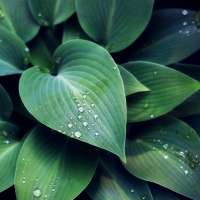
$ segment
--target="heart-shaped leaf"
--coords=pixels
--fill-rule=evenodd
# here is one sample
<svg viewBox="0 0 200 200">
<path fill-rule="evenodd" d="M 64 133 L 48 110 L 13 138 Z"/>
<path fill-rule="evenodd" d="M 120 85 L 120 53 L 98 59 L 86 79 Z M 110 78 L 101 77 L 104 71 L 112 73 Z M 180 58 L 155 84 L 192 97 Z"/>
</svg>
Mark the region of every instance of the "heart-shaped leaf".
<svg viewBox="0 0 200 200">
<path fill-rule="evenodd" d="M 128 104 L 128 121 L 130 122 L 143 121 L 151 119 L 162 115 L 168 112 L 181 103 L 188 97 L 200 88 L 200 83 L 197 81 L 177 71 L 167 67 L 158 64 L 147 62 L 133 62 L 129 63 L 123 64 L 123 67 L 133 74 L 139 81 L 152 91 L 139 93 L 130 96 L 127 100 Z"/>
<path fill-rule="evenodd" d="M 5 29 L 1 27 L 0 28 L 0 76 L 2 76 L 12 74 L 18 74 L 22 73 L 29 61 L 29 50 L 21 39 L 16 35 Z"/>
<path fill-rule="evenodd" d="M 154 62 L 160 64 L 167 65 L 178 62 L 178 61 L 182 60 L 192 54 L 200 48 L 200 30 L 195 23 L 195 19 L 196 13 L 195 11 L 178 9 L 164 9 L 158 10 L 153 12 L 152 17 L 147 27 L 142 35 L 139 40 L 141 44 L 140 48 L 135 52 L 131 52 L 129 59 L 130 60 L 134 61 L 138 60 Z"/>
<path fill-rule="evenodd" d="M 200 139 L 193 129 L 183 122 L 175 118 L 164 116 L 157 119 L 137 124 L 134 131 L 135 135 L 132 135 L 133 139 L 128 139 L 126 143 L 126 155 L 127 163 L 124 164 L 127 170 L 137 177 L 145 180 L 154 182 L 193 199 L 198 199 L 200 195 L 200 162 L 199 158 L 200 154 Z"/>
<path fill-rule="evenodd" d="M 10 98 L 6 91 L 2 86 L 0 83 L 0 120 L 5 120 L 9 119 L 13 109 L 12 103 Z"/>
<path fill-rule="evenodd" d="M 50 130 L 46 127 L 40 125 L 33 129 L 25 141 L 20 153 L 17 165 L 15 180 L 15 186 L 17 199 L 23 200 L 27 199 L 31 200 L 39 198 L 46 199 L 63 199 L 72 200 L 88 185 L 95 171 L 98 162 L 99 150 L 92 146 L 69 138 Z"/>
<path fill-rule="evenodd" d="M 60 23 L 64 21 L 70 17 L 75 11 L 75 0 L 36 0 L 38 1 L 32 0 L 28 0 L 29 2 L 30 8 L 35 19 L 40 25 L 46 26 L 55 25 Z"/>
<path fill-rule="evenodd" d="M 76 0 L 76 9 L 78 17 L 80 24 L 85 32 L 93 39 L 99 43 L 103 46 L 110 52 L 116 52 L 121 50 L 125 48 L 138 38 L 138 36 L 142 33 L 146 26 L 149 21 L 151 15 L 153 4 L 153 0 L 131 0 L 124 2 L 124 0 L 97 0 L 93 1 L 89 0 Z"/>
<path fill-rule="evenodd" d="M 143 92 L 150 91 L 150 89 L 149 89 L 140 83 L 133 75 L 134 74 L 132 74 L 123 67 L 122 68 L 119 64 L 118 67 L 123 80 L 125 91 L 126 96 L 139 92 Z"/>
<path fill-rule="evenodd" d="M 122 79 L 118 68 L 109 54 L 106 50 L 94 43 L 83 40 L 72 40 L 65 43 L 58 48 L 54 55 L 54 68 L 57 69 L 57 74 L 54 76 L 48 73 L 48 70 L 40 67 L 34 67 L 24 72 L 20 80 L 19 89 L 22 100 L 29 112 L 33 114 L 36 119 L 47 126 L 62 133 L 88 143 L 115 153 L 124 161 L 125 130 L 126 122 L 126 111 L 125 94 Z"/>
<path fill-rule="evenodd" d="M 4 1 L 0 1 L 0 26 L 5 28 L 18 35 L 22 40 L 26 42 L 30 40 L 37 34 L 39 30 L 39 26 L 33 18 L 29 8 L 28 1 L 26 0 L 2 0 Z"/>
<path fill-rule="evenodd" d="M 0 192 L 1 192 L 13 185 L 14 181 L 15 169 L 18 156 L 19 152 L 21 148 L 21 143 L 18 137 L 18 128 L 14 125 L 10 123 L 6 122 L 0 120 L 0 168 L 1 173 L 0 174 Z"/>
<path fill-rule="evenodd" d="M 118 200 L 147 199 L 152 199 L 151 193 L 148 186 L 146 182 L 139 179 L 133 176 L 124 168 L 115 155 L 108 153 L 106 156 L 106 154 L 102 156 L 101 157 L 99 161 L 98 167 L 92 180 L 86 189 L 87 192 L 91 198 L 91 199 L 96 200 L 104 199 L 105 200 Z"/>
</svg>

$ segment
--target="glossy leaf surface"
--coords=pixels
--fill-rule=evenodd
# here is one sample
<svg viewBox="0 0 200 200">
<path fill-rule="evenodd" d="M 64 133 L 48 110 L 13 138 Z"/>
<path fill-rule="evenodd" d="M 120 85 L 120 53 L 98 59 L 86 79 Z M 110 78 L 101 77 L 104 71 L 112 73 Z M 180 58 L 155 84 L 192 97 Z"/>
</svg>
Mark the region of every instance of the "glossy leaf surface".
<svg viewBox="0 0 200 200">
<path fill-rule="evenodd" d="M 24 104 L 30 113 L 39 121 L 49 127 L 62 133 L 88 143 L 112 152 L 124 159 L 125 132 L 126 118 L 126 113 L 125 94 L 122 80 L 118 68 L 107 51 L 96 44 L 83 40 L 72 40 L 65 43 L 58 48 L 54 55 L 54 69 L 57 71 L 55 76 L 51 75 L 48 69 L 37 67 L 31 68 L 24 73 L 20 80 L 20 95 Z"/>
<path fill-rule="evenodd" d="M 17 199 L 24 200 L 31 199 L 29 200 L 38 199 L 66 199 L 70 200 L 75 198 L 89 183 L 95 171 L 98 160 L 99 150 L 93 146 L 68 138 L 61 134 L 52 131 L 46 127 L 39 125 L 31 131 L 30 135 L 27 138 L 21 150 L 17 164 L 15 180 L 15 187 Z"/>
<path fill-rule="evenodd" d="M 132 139 L 128 139 L 126 143 L 126 152 L 127 162 L 125 166 L 127 170 L 137 177 L 149 181 L 154 182 L 193 199 L 197 199 L 200 195 L 200 184 L 199 186 L 200 178 L 200 162 L 199 158 L 200 154 L 200 139 L 193 129 L 183 122 L 175 118 L 163 116 L 157 119 L 139 124 L 132 135 Z"/>
<path fill-rule="evenodd" d="M 133 41 L 137 39 L 140 34 L 142 33 L 149 21 L 152 10 L 153 4 L 153 0 L 130 0 L 125 2 L 122 0 L 97 0 L 93 1 L 87 0 L 76 0 L 76 10 L 79 21 L 83 29 L 90 37 L 103 46 L 110 52 L 116 52 L 121 50 L 125 48 L 130 45 Z"/>
</svg>

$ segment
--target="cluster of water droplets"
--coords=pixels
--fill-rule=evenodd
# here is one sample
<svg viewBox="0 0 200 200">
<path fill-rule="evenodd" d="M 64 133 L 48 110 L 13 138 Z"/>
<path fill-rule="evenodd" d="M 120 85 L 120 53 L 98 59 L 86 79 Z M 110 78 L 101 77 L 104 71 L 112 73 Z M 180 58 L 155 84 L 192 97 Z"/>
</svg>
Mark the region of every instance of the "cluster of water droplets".
<svg viewBox="0 0 200 200">
<path fill-rule="evenodd" d="M 5 130 L 1 131 L 0 130 L 0 135 L 4 137 L 2 137 L 3 139 L 3 143 L 6 144 L 10 144 L 11 140 L 10 139 L 9 133 Z M 16 133 L 13 132 L 12 134 L 14 135 Z"/>
</svg>

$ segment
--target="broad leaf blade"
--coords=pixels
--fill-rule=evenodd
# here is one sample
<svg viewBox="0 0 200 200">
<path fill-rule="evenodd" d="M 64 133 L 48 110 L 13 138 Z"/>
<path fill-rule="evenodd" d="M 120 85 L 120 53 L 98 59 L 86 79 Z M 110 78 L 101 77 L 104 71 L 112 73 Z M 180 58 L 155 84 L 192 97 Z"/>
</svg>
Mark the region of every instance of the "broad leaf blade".
<svg viewBox="0 0 200 200">
<path fill-rule="evenodd" d="M 1 27 L 0 28 L 0 76 L 2 76 L 12 74 L 21 74 L 26 67 L 27 63 L 28 65 L 29 54 L 28 50 L 23 41 L 16 35 L 5 29 Z"/>
<path fill-rule="evenodd" d="M 4 88 L 3 88 L 1 84 L 0 85 L 0 120 L 5 120 L 9 119 L 13 109 L 12 103 L 10 98 L 8 94 Z"/>
<path fill-rule="evenodd" d="M 99 162 L 98 167 L 92 180 L 86 190 L 90 197 L 94 200 L 118 200 L 145 199 L 152 199 L 152 197 L 148 186 L 146 182 L 139 179 L 133 176 L 128 172 L 126 170 L 119 161 L 117 157 L 108 153 L 110 154 L 101 156 L 101 158 Z"/>
<path fill-rule="evenodd" d="M 38 1 L 33 0 L 29 0 L 29 2 L 30 8 L 35 19 L 40 25 L 46 26 L 55 25 L 60 23 L 64 21 L 70 17 L 75 11 L 75 5 L 74 1 L 76 0 L 36 0 Z"/>
<path fill-rule="evenodd" d="M 85 143 L 81 143 L 76 140 L 70 139 L 61 134 L 52 131 L 46 127 L 39 125 L 31 131 L 30 135 L 27 138 L 21 150 L 17 164 L 15 180 L 15 186 L 17 198 L 21 200 L 31 200 L 40 198 L 43 199 L 66 199 L 70 200 L 75 198 L 89 183 L 95 171 L 97 165 L 99 152 L 98 149 L 91 146 Z"/>
<path fill-rule="evenodd" d="M 19 129 L 14 125 L 8 122 L 0 121 L 0 169 L 1 173 L 0 174 L 0 192 L 1 192 L 13 185 L 14 181 L 15 169 L 18 156 L 21 147 L 21 143 L 18 137 L 18 133 Z"/>
<path fill-rule="evenodd" d="M 154 62 L 159 64 L 168 65 L 182 60 L 192 54 L 200 48 L 200 42 L 199 44 L 200 36 L 200 29 L 196 26 L 195 21 L 196 11 L 177 9 L 164 9 L 158 10 L 153 12 L 152 17 L 147 27 L 142 35 L 140 39 L 141 44 L 140 48 L 136 52 L 132 52 L 129 57 L 129 60 L 134 61 L 138 60 Z"/>
<path fill-rule="evenodd" d="M 123 64 L 123 67 L 133 74 L 139 81 L 151 90 L 150 92 L 139 93 L 132 95 L 127 99 L 128 103 L 128 121 L 130 122 L 143 121 L 151 119 L 162 115 L 168 112 L 181 103 L 187 98 L 200 88 L 200 83 L 197 81 L 175 70 L 169 68 L 162 65 L 157 64 L 148 62 L 130 62 L 132 63 Z"/>
<path fill-rule="evenodd" d="M 149 89 L 140 83 L 133 75 L 134 74 L 132 74 L 124 68 L 119 65 L 118 66 L 120 71 L 120 75 L 121 75 L 123 80 L 125 91 L 126 96 L 139 92 L 143 92 L 150 91 L 150 89 Z"/>
<path fill-rule="evenodd" d="M 150 18 L 152 10 L 153 4 L 153 0 L 132 0 L 126 1 L 126 3 L 122 0 L 97 0 L 93 1 L 87 0 L 76 0 L 76 9 L 78 17 L 80 24 L 85 32 L 93 39 L 99 43 L 103 46 L 110 52 L 116 52 L 121 50 L 125 48 L 131 44 L 135 40 L 136 40 L 145 28 Z"/>
<path fill-rule="evenodd" d="M 200 169 L 199 171 L 200 140 L 197 134 L 185 123 L 175 118 L 165 116 L 157 119 L 140 124 L 138 124 L 138 128 L 133 132 L 138 133 L 131 139 L 127 140 L 126 147 L 126 152 L 127 162 L 125 166 L 128 171 L 139 178 L 157 183 L 174 191 L 194 199 L 198 199 L 200 195 Z"/>
<path fill-rule="evenodd" d="M 88 143 L 112 152 L 124 159 L 125 132 L 126 118 L 126 110 L 125 95 L 122 80 L 118 68 L 109 54 L 106 50 L 94 43 L 83 40 L 72 40 L 65 43 L 58 48 L 54 55 L 54 68 L 58 70 L 57 75 L 53 76 L 45 69 L 38 67 L 31 68 L 24 73 L 20 80 L 20 96 L 28 111 L 39 121 L 49 127 L 62 133 Z"/>
<path fill-rule="evenodd" d="M 1 12 L 0 21 L 0 26 L 1 26 L 5 28 L 18 35 L 22 40 L 26 42 L 30 40 L 36 35 L 39 30 L 39 26 L 38 25 L 33 18 L 28 5 L 28 1 L 26 0 L 4 0 L 0 1 L 0 14 Z"/>
</svg>

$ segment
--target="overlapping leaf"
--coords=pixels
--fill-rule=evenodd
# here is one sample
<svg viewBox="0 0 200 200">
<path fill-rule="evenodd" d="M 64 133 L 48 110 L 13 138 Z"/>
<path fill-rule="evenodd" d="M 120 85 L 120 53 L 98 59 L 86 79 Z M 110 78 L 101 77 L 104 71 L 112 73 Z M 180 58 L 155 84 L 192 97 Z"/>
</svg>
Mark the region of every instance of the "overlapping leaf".
<svg viewBox="0 0 200 200">
<path fill-rule="evenodd" d="M 29 55 L 28 49 L 22 40 L 16 35 L 5 29 L 1 27 L 0 28 L 0 76 L 2 76 L 12 74 L 18 74 L 22 73 L 28 63 Z"/>
<path fill-rule="evenodd" d="M 29 112 L 39 121 L 49 127 L 62 133 L 88 143 L 112 152 L 124 160 L 125 131 L 126 119 L 126 111 L 125 94 L 123 86 L 123 82 L 118 68 L 107 51 L 96 44 L 83 40 L 72 40 L 65 43 L 58 48 L 54 55 L 54 76 L 50 74 L 48 69 L 37 67 L 31 68 L 24 73 L 21 78 L 19 87 L 22 100 Z"/>
<path fill-rule="evenodd" d="M 3 121 L 0 120 L 0 168 L 1 173 L 0 174 L 0 192 L 1 192 L 13 185 L 14 181 L 15 169 L 18 156 L 19 152 L 21 148 L 21 143 L 18 137 L 18 128 L 14 125 L 10 123 Z"/>
<path fill-rule="evenodd" d="M 195 21 L 196 13 L 195 11 L 178 9 L 164 9 L 158 10 L 153 12 L 151 19 L 147 27 L 144 32 L 140 38 L 141 44 L 140 48 L 136 51 L 130 53 L 129 60 L 134 61 L 138 60 L 154 62 L 157 63 L 167 65 L 178 62 L 178 61 L 182 60 L 192 54 L 200 48 L 200 42 L 199 44 L 200 36 L 200 28 L 198 28 Z"/>
<path fill-rule="evenodd" d="M 153 63 L 147 62 L 133 62 L 122 65 L 123 67 L 133 74 L 139 81 L 152 91 L 147 92 L 139 93 L 132 95 L 127 99 L 128 105 L 127 103 L 128 109 L 128 122 L 139 121 L 143 121 L 155 118 L 164 114 L 168 112 L 181 103 L 187 98 L 200 88 L 200 83 L 184 74 L 177 71 L 161 65 Z"/>
<path fill-rule="evenodd" d="M 4 0 L 0 1 L 0 26 L 5 28 L 18 35 L 22 40 L 26 42 L 32 39 L 37 33 L 39 29 L 39 26 L 33 18 L 28 5 L 28 1 L 26 0 L 19 0 L 21 1 L 15 0 Z"/>
<path fill-rule="evenodd" d="M 64 21 L 70 17 L 75 11 L 75 0 L 36 0 L 38 1 L 33 0 L 29 0 L 29 5 L 33 15 L 36 21 L 41 25 L 46 26 L 55 25 L 60 23 Z"/>
<path fill-rule="evenodd" d="M 153 4 L 153 0 L 130 0 L 125 2 L 122 0 L 97 0 L 93 1 L 87 0 L 76 0 L 76 9 L 78 17 L 80 24 L 85 32 L 93 39 L 99 43 L 103 46 L 110 52 L 116 52 L 121 50 L 125 48 L 138 38 L 145 28 L 150 18 L 152 10 Z"/>
<path fill-rule="evenodd" d="M 200 162 L 199 158 L 200 154 L 200 139 L 193 129 L 183 122 L 175 118 L 163 116 L 157 119 L 139 124 L 135 129 L 133 137 L 132 139 L 128 139 L 126 143 L 126 156 L 127 162 L 125 165 L 126 169 L 134 175 L 141 179 L 151 181 L 175 191 L 193 199 L 198 199 L 200 195 L 200 184 L 199 186 L 200 178 Z"/>
<path fill-rule="evenodd" d="M 9 96 L 5 90 L 0 83 L 0 120 L 5 120 L 9 119 L 13 109 L 11 100 Z"/>
<path fill-rule="evenodd" d="M 123 200 L 142 199 L 152 199 L 151 193 L 148 186 L 146 182 L 139 179 L 133 176 L 125 170 L 121 163 L 119 161 L 117 157 L 109 153 L 107 156 L 106 154 L 102 156 L 99 162 L 98 167 L 92 180 L 86 190 L 90 197 L 94 200 L 120 200 L 125 199 Z"/>
<path fill-rule="evenodd" d="M 66 199 L 70 200 L 75 198 L 89 183 L 95 171 L 98 160 L 99 150 L 91 145 L 74 140 L 52 131 L 46 127 L 39 125 L 31 131 L 30 135 L 27 138 L 21 150 L 17 164 L 15 180 L 15 186 L 17 198 L 21 200 L 30 200 L 39 198 L 43 199 Z"/>
</svg>

